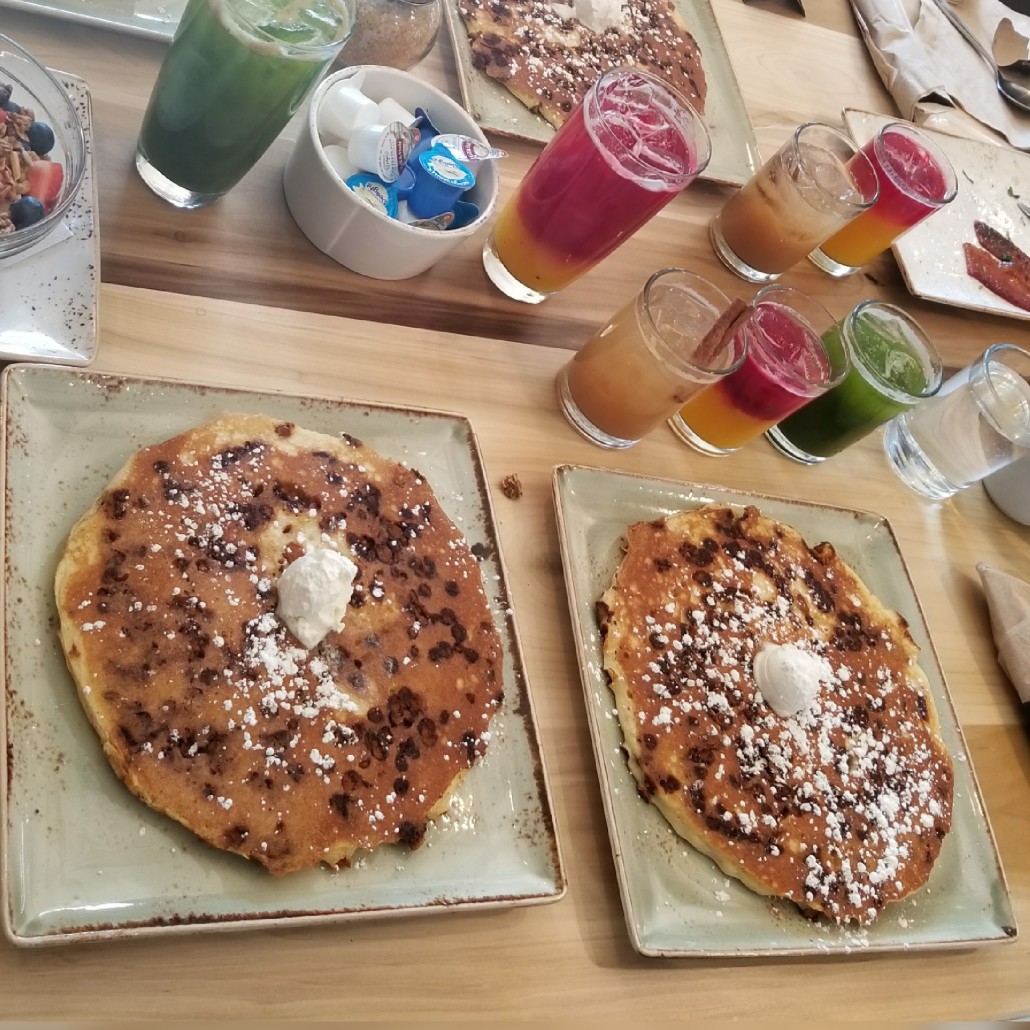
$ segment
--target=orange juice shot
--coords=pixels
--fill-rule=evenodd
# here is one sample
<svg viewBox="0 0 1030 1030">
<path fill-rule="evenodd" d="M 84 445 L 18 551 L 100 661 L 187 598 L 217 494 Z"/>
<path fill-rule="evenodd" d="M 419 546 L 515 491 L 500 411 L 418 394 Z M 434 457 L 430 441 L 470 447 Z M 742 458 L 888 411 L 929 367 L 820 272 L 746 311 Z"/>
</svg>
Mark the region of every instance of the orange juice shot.
<svg viewBox="0 0 1030 1030">
<path fill-rule="evenodd" d="M 606 323 L 559 373 L 557 384 L 559 406 L 571 425 L 590 441 L 606 448 L 627 448 L 668 419 L 695 392 L 741 365 L 744 351 L 743 337 L 729 329 L 745 305 L 738 301 L 732 303 L 717 287 L 683 269 L 663 269 L 652 275 L 641 292 Z"/>
<path fill-rule="evenodd" d="M 947 157 L 927 135 L 907 124 L 894 122 L 884 126 L 859 152 L 869 160 L 869 165 L 858 167 L 854 174 L 869 174 L 864 170 L 871 166 L 878 180 L 879 192 L 876 202 L 820 245 L 810 256 L 812 262 L 830 274 L 839 277 L 852 274 L 887 249 L 897 237 L 951 201 L 957 193 L 957 178 Z"/>
<path fill-rule="evenodd" d="M 615 68 L 602 75 L 556 135 L 552 138 L 498 216 L 483 251 L 484 268 L 494 285 L 512 299 L 534 304 L 569 285 L 608 255 L 677 195 L 706 167 L 712 153 L 707 129 L 686 98 L 658 78 L 639 69 Z"/>
</svg>

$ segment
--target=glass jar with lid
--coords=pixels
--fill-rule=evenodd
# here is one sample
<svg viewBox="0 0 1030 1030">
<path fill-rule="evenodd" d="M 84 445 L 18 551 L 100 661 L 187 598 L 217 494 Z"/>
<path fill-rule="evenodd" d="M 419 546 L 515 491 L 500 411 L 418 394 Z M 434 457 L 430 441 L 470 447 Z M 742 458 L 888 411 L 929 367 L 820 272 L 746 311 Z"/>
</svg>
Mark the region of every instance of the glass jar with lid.
<svg viewBox="0 0 1030 1030">
<path fill-rule="evenodd" d="M 382 65 L 406 71 L 425 58 L 435 43 L 442 16 L 441 0 L 357 0 L 354 29 L 335 62 L 336 68 L 367 64 Z"/>
</svg>

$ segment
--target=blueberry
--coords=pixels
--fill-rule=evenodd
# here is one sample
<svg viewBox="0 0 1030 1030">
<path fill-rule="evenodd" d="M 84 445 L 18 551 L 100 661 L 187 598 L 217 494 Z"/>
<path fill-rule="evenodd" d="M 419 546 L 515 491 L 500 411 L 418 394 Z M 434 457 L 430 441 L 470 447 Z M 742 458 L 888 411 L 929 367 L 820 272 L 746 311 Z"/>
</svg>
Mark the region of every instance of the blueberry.
<svg viewBox="0 0 1030 1030">
<path fill-rule="evenodd" d="M 23 196 L 13 202 L 10 207 L 9 213 L 15 229 L 20 229 L 31 225 L 41 220 L 46 213 L 44 205 L 37 198 L 30 196 Z"/>
<path fill-rule="evenodd" d="M 13 88 L 11 84 L 8 83 L 4 84 L 0 84 L 0 107 L 2 107 L 8 103 L 13 92 Z"/>
<path fill-rule="evenodd" d="M 21 112 L 22 108 L 19 104 L 9 100 L 2 104 L 2 109 L 10 113 L 16 114 Z"/>
<path fill-rule="evenodd" d="M 55 144 L 55 136 L 51 127 L 44 122 L 34 121 L 28 128 L 28 141 L 31 149 L 38 155 L 42 156 L 48 154 Z"/>
</svg>

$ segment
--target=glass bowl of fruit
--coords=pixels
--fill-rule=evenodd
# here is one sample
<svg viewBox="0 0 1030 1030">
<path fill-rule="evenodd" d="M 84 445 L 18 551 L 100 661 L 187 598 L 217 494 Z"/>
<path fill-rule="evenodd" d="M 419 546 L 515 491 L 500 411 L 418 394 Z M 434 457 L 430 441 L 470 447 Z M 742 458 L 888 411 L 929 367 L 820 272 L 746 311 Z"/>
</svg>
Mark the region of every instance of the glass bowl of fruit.
<svg viewBox="0 0 1030 1030">
<path fill-rule="evenodd" d="M 16 42 L 0 33 L 0 261 L 37 243 L 61 223 L 78 194 L 85 168 L 86 149 L 80 116 L 61 83 Z"/>
</svg>

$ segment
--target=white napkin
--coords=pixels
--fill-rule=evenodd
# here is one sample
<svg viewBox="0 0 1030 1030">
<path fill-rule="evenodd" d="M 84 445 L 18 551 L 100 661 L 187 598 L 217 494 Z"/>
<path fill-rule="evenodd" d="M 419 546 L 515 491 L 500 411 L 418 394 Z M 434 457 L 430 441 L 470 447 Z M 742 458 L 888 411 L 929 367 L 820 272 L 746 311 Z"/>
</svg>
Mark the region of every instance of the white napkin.
<svg viewBox="0 0 1030 1030">
<path fill-rule="evenodd" d="M 1001 667 L 1011 681 L 1023 703 L 1030 704 L 1030 584 L 981 562 L 977 565 L 987 600 L 993 634 Z"/>
<path fill-rule="evenodd" d="M 931 0 L 851 0 L 856 17 L 877 71 L 905 118 L 921 124 L 924 120 L 926 101 L 933 111 L 933 100 L 946 100 L 1000 134 L 1017 149 L 1030 150 L 1030 112 L 1024 113 L 1000 97 L 991 69 Z M 949 0 L 954 11 L 990 53 L 991 41 L 1000 19 L 1008 17 L 1019 32 L 1030 37 L 1030 18 L 1021 16 L 997 0 Z"/>
</svg>

